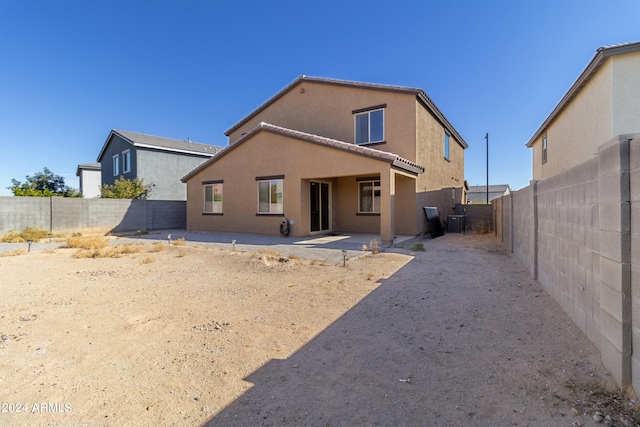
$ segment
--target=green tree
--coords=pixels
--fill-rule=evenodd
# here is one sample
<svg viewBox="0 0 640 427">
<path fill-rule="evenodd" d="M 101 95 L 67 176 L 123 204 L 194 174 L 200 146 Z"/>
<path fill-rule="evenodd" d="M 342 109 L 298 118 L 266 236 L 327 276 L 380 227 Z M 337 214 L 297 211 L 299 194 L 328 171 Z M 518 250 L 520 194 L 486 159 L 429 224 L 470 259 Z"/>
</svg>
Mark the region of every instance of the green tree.
<svg viewBox="0 0 640 427">
<path fill-rule="evenodd" d="M 105 184 L 100 188 L 101 196 L 103 198 L 137 199 L 145 199 L 150 195 L 151 189 L 151 185 L 144 184 L 143 180 L 138 178 L 130 179 L 124 179 L 121 175 L 120 179 L 116 179 L 113 185 Z"/>
<path fill-rule="evenodd" d="M 11 190 L 14 196 L 22 196 L 45 197 L 53 196 L 68 197 L 82 197 L 80 192 L 65 185 L 64 178 L 51 172 L 47 167 L 44 167 L 42 172 L 38 172 L 32 176 L 26 176 L 26 181 L 23 183 L 12 178 L 12 186 L 7 188 Z"/>
</svg>

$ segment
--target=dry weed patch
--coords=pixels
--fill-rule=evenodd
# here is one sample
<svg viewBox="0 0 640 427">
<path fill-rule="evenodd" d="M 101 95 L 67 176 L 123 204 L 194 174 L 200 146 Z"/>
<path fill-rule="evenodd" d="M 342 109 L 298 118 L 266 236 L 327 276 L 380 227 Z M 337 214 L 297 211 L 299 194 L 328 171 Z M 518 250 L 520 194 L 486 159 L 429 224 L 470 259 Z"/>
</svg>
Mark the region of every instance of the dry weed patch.
<svg viewBox="0 0 640 427">
<path fill-rule="evenodd" d="M 160 242 L 154 242 L 151 246 L 151 251 L 154 252 L 160 252 L 164 249 L 164 245 Z"/>
<path fill-rule="evenodd" d="M 19 249 L 12 251 L 8 252 L 0 253 L 0 257 L 16 256 L 24 254 L 28 253 L 27 252 L 27 251 L 23 249 Z"/>
<path fill-rule="evenodd" d="M 186 245 L 186 239 L 182 237 L 183 238 L 180 238 L 176 239 L 171 242 L 172 244 L 178 246 L 182 246 Z"/>
<path fill-rule="evenodd" d="M 65 248 L 95 249 L 101 249 L 107 247 L 109 244 L 108 240 L 103 236 L 89 237 L 73 236 L 66 239 L 66 244 Z"/>
<path fill-rule="evenodd" d="M 0 239 L 1 242 L 6 243 L 23 243 L 29 240 L 36 242 L 47 237 L 48 237 L 48 231 L 40 229 L 39 227 L 27 227 L 21 233 L 15 230 L 11 230 L 5 235 Z"/>
</svg>

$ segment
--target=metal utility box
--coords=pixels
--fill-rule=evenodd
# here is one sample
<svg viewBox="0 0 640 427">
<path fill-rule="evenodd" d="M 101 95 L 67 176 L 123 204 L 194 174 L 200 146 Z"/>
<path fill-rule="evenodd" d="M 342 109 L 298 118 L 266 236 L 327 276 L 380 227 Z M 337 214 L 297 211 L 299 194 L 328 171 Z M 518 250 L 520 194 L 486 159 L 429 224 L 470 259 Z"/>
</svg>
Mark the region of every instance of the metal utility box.
<svg viewBox="0 0 640 427">
<path fill-rule="evenodd" d="M 447 220 L 447 229 L 449 233 L 460 233 L 464 231 L 465 221 L 465 215 L 448 215 Z"/>
</svg>

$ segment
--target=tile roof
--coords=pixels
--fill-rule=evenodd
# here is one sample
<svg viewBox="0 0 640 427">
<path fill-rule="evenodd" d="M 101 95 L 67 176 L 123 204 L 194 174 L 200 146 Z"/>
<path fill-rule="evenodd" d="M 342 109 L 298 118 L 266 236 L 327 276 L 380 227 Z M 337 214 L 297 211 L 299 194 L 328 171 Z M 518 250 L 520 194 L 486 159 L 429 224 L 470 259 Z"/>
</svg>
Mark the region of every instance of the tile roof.
<svg viewBox="0 0 640 427">
<path fill-rule="evenodd" d="M 538 129 L 526 144 L 527 147 L 531 148 L 535 142 L 542 134 L 551 123 L 567 106 L 596 73 L 604 63 L 605 59 L 612 56 L 633 52 L 640 51 L 640 42 L 625 43 L 601 47 L 596 50 L 596 53 L 590 62 L 580 75 L 576 81 L 547 118 Z"/>
<path fill-rule="evenodd" d="M 211 157 L 224 148 L 190 141 L 185 141 L 162 137 L 127 131 L 114 129 L 110 133 L 98 157 L 99 162 L 113 134 L 115 134 L 126 140 L 136 147 L 149 148 L 178 153 L 192 154 L 207 157 Z"/>
<path fill-rule="evenodd" d="M 227 136 L 283 96 L 301 82 L 309 82 L 349 87 L 410 94 L 415 95 L 424 105 L 428 109 L 433 113 L 442 124 L 465 149 L 468 145 L 446 118 L 427 94 L 422 89 L 418 88 L 360 82 L 345 80 L 315 77 L 301 75 L 296 79 L 284 88 L 255 109 L 225 132 L 226 137 Z"/>
<path fill-rule="evenodd" d="M 223 156 L 229 151 L 233 149 L 259 132 L 264 131 L 303 141 L 317 144 L 386 162 L 398 168 L 414 174 L 424 173 L 424 167 L 417 164 L 396 154 L 366 147 L 364 146 L 337 140 L 303 132 L 281 127 L 264 122 L 260 122 L 256 127 L 241 138 L 236 142 L 220 151 L 216 157 L 205 162 L 181 179 L 185 182 L 194 175 L 205 168 L 209 165 Z"/>
</svg>

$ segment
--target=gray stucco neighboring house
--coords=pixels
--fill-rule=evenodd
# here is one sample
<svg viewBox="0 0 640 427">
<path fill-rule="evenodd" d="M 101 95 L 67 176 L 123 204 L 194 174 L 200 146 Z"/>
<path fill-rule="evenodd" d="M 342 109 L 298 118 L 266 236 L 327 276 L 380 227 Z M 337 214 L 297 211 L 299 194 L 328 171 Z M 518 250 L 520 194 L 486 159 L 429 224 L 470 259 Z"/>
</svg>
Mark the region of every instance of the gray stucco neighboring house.
<svg viewBox="0 0 640 427">
<path fill-rule="evenodd" d="M 469 189 L 467 193 L 467 203 L 473 203 L 486 204 L 487 196 L 487 186 L 469 186 Z M 510 194 L 510 187 L 507 183 L 506 185 L 489 185 L 489 202 L 494 199 L 503 196 Z"/>
<path fill-rule="evenodd" d="M 193 142 L 189 140 L 185 141 L 120 130 L 112 130 L 105 142 L 97 159 L 102 164 L 101 177 L 101 183 L 111 185 L 120 177 L 127 179 L 140 178 L 146 184 L 152 185 L 152 189 L 149 199 L 162 200 L 186 200 L 186 184 L 181 182 L 181 178 L 202 163 L 216 154 L 222 147 L 209 145 Z"/>
<path fill-rule="evenodd" d="M 75 175 L 79 177 L 79 188 L 84 198 L 94 198 L 100 196 L 101 176 L 101 167 L 100 163 L 91 163 L 87 164 L 79 164 Z"/>
</svg>

